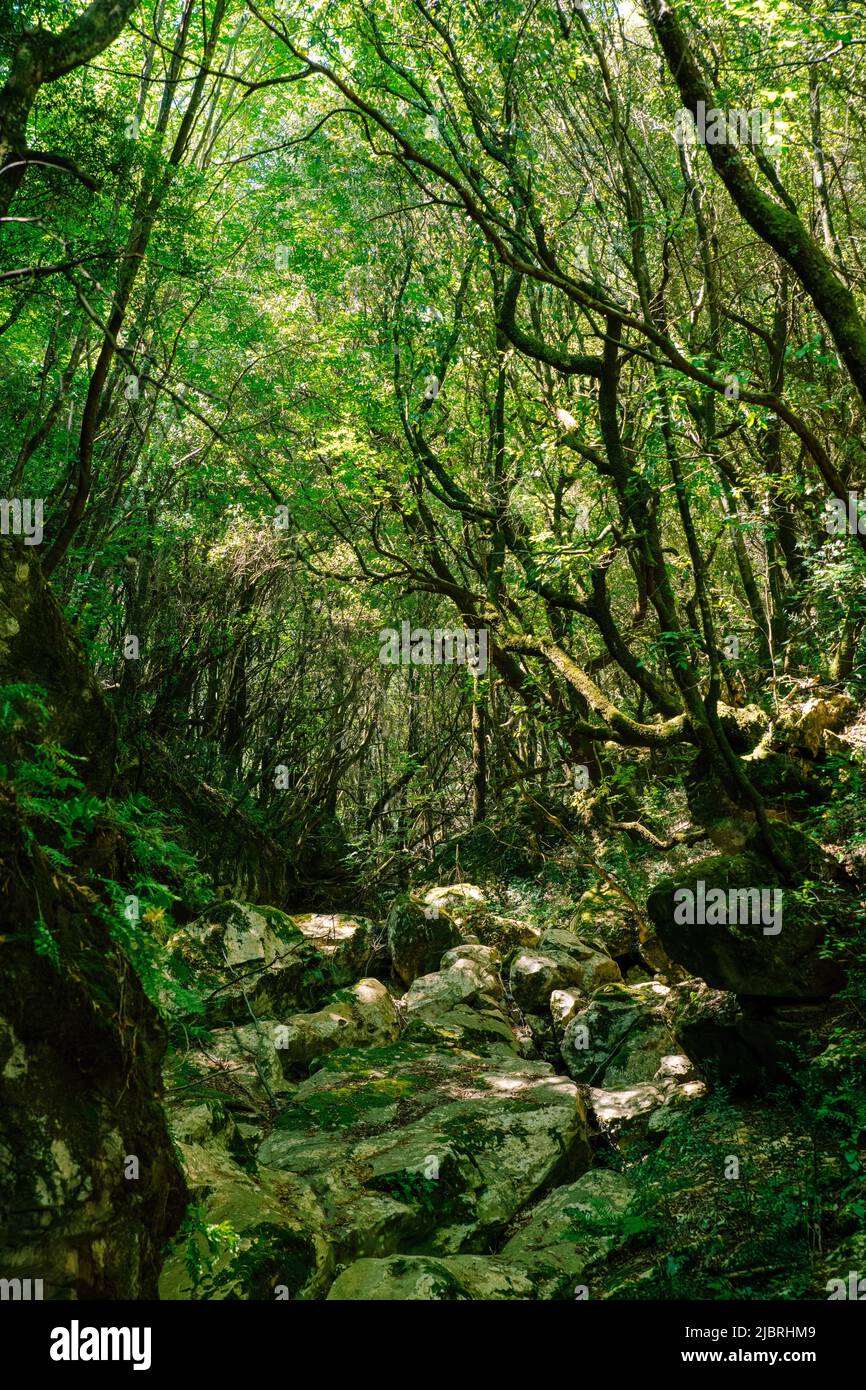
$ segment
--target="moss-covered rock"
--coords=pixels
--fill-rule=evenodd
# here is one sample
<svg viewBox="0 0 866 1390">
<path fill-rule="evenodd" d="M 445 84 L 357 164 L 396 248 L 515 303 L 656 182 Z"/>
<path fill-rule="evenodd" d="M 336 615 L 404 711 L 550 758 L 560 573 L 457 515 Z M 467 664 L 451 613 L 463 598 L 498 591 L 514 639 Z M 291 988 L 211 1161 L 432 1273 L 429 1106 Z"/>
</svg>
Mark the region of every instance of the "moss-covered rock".
<svg viewBox="0 0 866 1390">
<path fill-rule="evenodd" d="M 0 1209 L 3 1213 L 0 1276 L 42 1278 L 46 1297 L 123 1299 L 154 1298 L 163 1247 L 182 1217 L 187 1193 L 162 1112 L 160 1068 L 165 1047 L 165 1030 L 128 960 L 114 942 L 92 895 L 47 861 L 36 846 L 25 842 L 20 811 L 6 794 L 0 797 L 0 873 L 4 886 L 2 973 L 0 980 Z"/>
<path fill-rule="evenodd" d="M 274 1018 L 312 1005 L 335 988 L 328 965 L 309 938 L 284 914 L 275 909 L 229 900 L 213 905 L 205 914 L 176 933 L 167 943 L 171 973 L 180 984 L 194 984 L 205 1000 L 205 1021 L 210 1027 L 249 1022 L 251 1013 L 258 1018 Z"/>
<path fill-rule="evenodd" d="M 513 1264 L 493 1257 L 459 1256 L 443 1259 L 426 1256 L 397 1256 L 381 1259 L 363 1259 L 354 1263 L 339 1276 L 328 1295 L 330 1301 L 460 1301 L 529 1300 L 536 1297 L 535 1285 L 528 1275 Z"/>
<path fill-rule="evenodd" d="M 589 1165 L 586 1113 L 576 1087 L 546 1066 L 503 1053 L 488 1057 L 460 1050 L 431 1052 L 429 1047 L 402 1041 L 385 1048 L 336 1054 L 300 1088 L 257 1154 L 260 1165 L 302 1176 L 314 1188 L 326 1212 L 339 1261 L 400 1251 L 447 1253 L 483 1250 L 524 1204 L 558 1181 L 568 1180 Z"/>
<path fill-rule="evenodd" d="M 615 962 L 598 947 L 586 943 L 568 930 L 547 930 L 536 947 L 518 951 L 511 962 L 509 978 L 510 989 L 519 1007 L 527 1013 L 545 1016 L 548 1012 L 550 997 L 554 990 L 572 988 L 587 997 L 603 985 L 621 981 L 621 973 Z"/>
<path fill-rule="evenodd" d="M 633 911 L 621 896 L 606 884 L 602 882 L 585 892 L 579 899 L 575 916 L 569 924 L 569 929 L 584 940 L 596 942 L 613 957 L 629 956 L 637 952 L 639 941 L 638 935 L 639 925 Z"/>
<path fill-rule="evenodd" d="M 194 1145 L 182 1145 L 182 1153 L 195 1203 L 194 1213 L 168 1255 L 159 1280 L 159 1296 L 165 1300 L 204 1298 L 211 1300 L 309 1300 L 323 1297 L 333 1275 L 332 1248 L 324 1233 L 325 1218 L 309 1186 L 293 1176 L 260 1171 L 252 1179 L 216 1149 Z"/>
<path fill-rule="evenodd" d="M 315 948 L 335 987 L 347 986 L 370 972 L 371 963 L 378 958 L 380 950 L 379 939 L 380 932 L 368 918 L 339 914 L 306 913 L 292 914 L 289 920 Z"/>
<path fill-rule="evenodd" d="M 826 997 L 841 985 L 840 967 L 820 954 L 827 920 L 845 909 L 845 895 L 828 881 L 834 867 L 815 844 L 803 836 L 777 830 L 783 847 L 803 874 L 800 885 L 784 885 L 777 870 L 760 851 L 754 834 L 741 852 L 709 856 L 659 884 L 650 895 L 646 909 L 669 956 L 715 988 L 739 994 L 789 999 Z"/>
<path fill-rule="evenodd" d="M 326 1006 L 316 1012 L 295 1014 L 276 1026 L 272 1041 L 285 1073 L 291 1076 L 302 1070 L 306 1072 L 311 1063 L 342 1047 L 381 1046 L 395 1040 L 399 1033 L 399 1019 L 393 1000 L 384 985 L 376 979 L 366 978 L 333 998 Z"/>
<path fill-rule="evenodd" d="M 234 1114 L 260 1114 L 282 1101 L 292 1088 L 281 1062 L 277 1045 L 281 1038 L 274 1020 L 262 1019 L 244 1025 L 213 1029 L 199 1045 L 180 1048 L 173 1052 L 165 1071 L 167 1088 L 182 1098 L 218 1100 Z"/>
<path fill-rule="evenodd" d="M 568 1072 L 575 1080 L 607 1090 L 629 1087 L 636 1083 L 652 1081 L 663 1056 L 677 1052 L 675 1040 L 664 1011 L 671 994 L 670 988 L 654 982 L 632 986 L 610 986 L 599 992 L 585 1008 L 574 1014 L 565 1031 L 562 1043 L 562 1055 Z"/>
<path fill-rule="evenodd" d="M 501 1257 L 531 1272 L 538 1290 L 537 1296 L 549 1299 L 573 1298 L 575 1287 L 593 1264 L 627 1239 L 628 1230 L 624 1219 L 634 1195 L 634 1189 L 624 1176 L 607 1170 L 596 1170 L 585 1174 L 575 1182 L 558 1187 L 533 1208 L 501 1250 Z"/>
<path fill-rule="evenodd" d="M 387 919 L 387 933 L 388 947 L 394 971 L 407 987 L 419 976 L 437 971 L 442 956 L 446 951 L 460 943 L 463 934 L 449 911 L 437 902 L 428 902 L 419 896 L 407 894 L 398 898 L 393 904 Z"/>
<path fill-rule="evenodd" d="M 491 1047 L 514 1049 L 516 1045 L 515 1033 L 505 1011 L 504 989 L 501 978 L 499 954 L 494 948 L 477 944 L 466 944 L 443 953 L 440 971 L 417 978 L 401 1001 L 406 1020 L 405 1038 L 426 1043 L 434 1048 L 453 1047 L 485 1052 Z"/>
</svg>

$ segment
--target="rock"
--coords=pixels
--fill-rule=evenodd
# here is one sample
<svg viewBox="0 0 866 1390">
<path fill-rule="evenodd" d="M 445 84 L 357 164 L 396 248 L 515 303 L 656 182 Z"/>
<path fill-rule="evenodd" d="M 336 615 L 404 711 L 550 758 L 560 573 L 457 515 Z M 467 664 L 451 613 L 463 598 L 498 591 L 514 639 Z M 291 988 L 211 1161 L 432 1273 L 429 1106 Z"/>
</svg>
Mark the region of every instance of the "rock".
<svg viewBox="0 0 866 1390">
<path fill-rule="evenodd" d="M 257 1112 L 277 1104 L 290 1089 L 277 1049 L 280 1036 L 276 1021 L 263 1019 L 244 1026 L 214 1029 L 200 1046 L 174 1054 L 166 1074 L 169 1087 L 178 1089 L 180 1094 L 219 1099 L 233 1112 Z"/>
<path fill-rule="evenodd" d="M 707 1095 L 707 1087 L 700 1080 L 687 1080 L 684 1084 L 663 1088 L 664 1103 L 650 1115 L 647 1125 L 647 1133 L 652 1136 L 665 1135 L 679 1119 L 679 1113 L 685 1105 Z"/>
<path fill-rule="evenodd" d="M 442 958 L 442 970 L 417 978 L 401 1001 L 406 1018 L 406 1040 L 424 1042 L 433 1047 L 459 1047 L 482 1053 L 504 1048 L 514 1050 L 516 1046 L 516 1035 L 503 1009 L 504 991 L 499 974 L 499 956 L 495 949 L 477 944 L 466 944 L 447 951 Z"/>
<path fill-rule="evenodd" d="M 536 1296 L 547 1299 L 573 1298 L 575 1288 L 591 1265 L 626 1240 L 624 1217 L 634 1196 L 634 1189 L 622 1175 L 600 1169 L 585 1174 L 575 1182 L 557 1188 L 530 1211 L 528 1218 L 502 1248 L 500 1258 L 504 1261 L 511 1260 L 532 1274 L 537 1290 Z"/>
<path fill-rule="evenodd" d="M 767 714 L 754 704 L 734 707 L 719 701 L 718 708 L 718 715 L 732 748 L 739 754 L 745 754 L 754 747 L 766 732 L 768 727 Z"/>
<path fill-rule="evenodd" d="M 664 1089 L 681 1085 L 695 1080 L 695 1073 L 691 1060 L 688 1056 L 680 1054 L 673 1054 L 662 1057 L 659 1067 L 654 1076 L 654 1081 Z"/>
<path fill-rule="evenodd" d="M 469 927 L 474 917 L 486 914 L 489 910 L 488 899 L 480 888 L 470 883 L 458 883 L 449 885 L 433 887 L 423 893 L 423 901 L 427 905 L 447 912 L 460 927 Z"/>
<path fill-rule="evenodd" d="M 663 1057 L 677 1051 L 675 1040 L 663 1012 L 672 994 L 669 987 L 654 982 L 632 986 L 609 986 L 595 995 L 589 1005 L 574 1015 L 566 1028 L 562 1042 L 562 1055 L 568 1073 L 576 1080 L 606 1090 L 631 1087 L 638 1083 L 652 1081 Z"/>
<path fill-rule="evenodd" d="M 322 1067 L 299 1085 L 290 1104 L 277 1117 L 276 1126 L 258 1154 L 261 1162 L 306 1173 L 318 1170 L 315 1155 L 311 1169 L 304 1154 L 303 1169 L 297 1167 L 298 1152 L 330 1135 L 337 1142 L 323 1145 L 324 1163 L 330 1163 L 336 1151 L 345 1152 L 365 1134 L 382 1132 L 393 1126 L 398 1113 L 410 1107 L 412 1115 L 421 1114 L 446 1099 L 474 1065 L 482 1075 L 487 1063 L 447 1052 L 431 1053 L 427 1047 L 404 1040 L 379 1048 L 343 1049 L 327 1057 Z M 491 1062 L 489 1066 L 496 1073 L 499 1064 Z"/>
<path fill-rule="evenodd" d="M 712 1084 L 724 1084 L 741 1096 L 760 1094 L 787 1079 L 797 1079 L 803 1054 L 814 1054 L 822 1048 L 821 1029 L 827 1011 L 822 1007 L 773 1005 L 772 1001 L 744 1001 L 729 993 L 705 988 L 690 990 L 677 1012 L 674 1025 L 677 1038 L 702 1077 Z"/>
<path fill-rule="evenodd" d="M 323 964 L 327 977 L 336 988 L 349 985 L 368 973 L 372 962 L 379 952 L 377 928 L 366 918 L 349 916 L 342 914 L 293 914 L 289 919 L 315 948 Z"/>
<path fill-rule="evenodd" d="M 825 998 L 841 985 L 840 967 L 818 955 L 823 938 L 822 919 L 828 911 L 839 914 L 839 905 L 820 884 L 801 901 L 793 890 L 781 889 L 777 872 L 754 848 L 754 837 L 749 848 L 737 854 L 708 857 L 657 886 L 648 898 L 647 911 L 669 956 L 713 987 L 744 995 L 793 999 Z M 785 839 L 805 874 L 816 881 L 822 877 L 823 861 L 817 846 L 788 832 Z M 723 915 L 736 920 L 715 922 L 713 890 L 721 890 Z"/>
<path fill-rule="evenodd" d="M 299 1175 L 311 1184 L 327 1213 L 338 1260 L 402 1252 L 448 1254 L 484 1251 L 523 1205 L 554 1183 L 575 1177 L 589 1162 L 585 1110 L 576 1087 L 547 1066 L 502 1053 L 484 1059 L 478 1053 L 439 1051 L 403 1039 L 387 1047 L 336 1052 L 298 1091 L 257 1153 L 260 1164 Z"/>
<path fill-rule="evenodd" d="M 476 983 L 479 992 L 490 997 L 500 998 L 505 995 L 500 975 L 501 959 L 499 951 L 492 946 L 470 943 L 453 948 L 445 953 L 441 959 L 440 968 L 443 972 L 462 973 Z"/>
<path fill-rule="evenodd" d="M 609 1090 L 592 1087 L 588 1094 L 589 1104 L 600 1130 L 619 1151 L 633 1162 L 654 1144 L 651 1136 L 663 1134 L 670 1125 L 673 1111 L 705 1094 L 706 1088 L 700 1081 L 688 1080 L 682 1084 L 658 1074 L 652 1081 Z"/>
<path fill-rule="evenodd" d="M 473 927 L 475 934 L 486 944 L 496 947 L 504 957 L 520 946 L 535 946 L 543 935 L 541 929 L 523 920 L 490 913 L 484 919 L 474 921 Z"/>
<path fill-rule="evenodd" d="M 171 1134 L 176 1143 L 210 1148 L 214 1152 L 220 1152 L 235 1161 L 246 1161 L 250 1157 L 238 1127 L 228 1109 L 220 1099 L 184 1101 L 168 1095 L 167 1100 L 168 1121 Z"/>
<path fill-rule="evenodd" d="M 437 1109 L 395 1134 L 361 1142 L 352 1153 L 353 1161 L 370 1170 L 365 1184 L 395 1196 L 421 1196 L 430 1206 L 430 1223 L 427 1247 L 444 1253 L 482 1249 L 505 1228 L 516 1212 L 538 1193 L 586 1168 L 589 1161 L 585 1111 L 576 1088 L 562 1078 L 552 1077 L 530 1087 L 520 1080 L 501 1097 L 456 1101 Z"/>
<path fill-rule="evenodd" d="M 707 837 L 716 848 L 726 853 L 736 853 L 744 848 L 748 840 L 751 830 L 750 824 L 741 817 L 733 816 L 719 818 L 713 825 L 708 827 Z"/>
<path fill-rule="evenodd" d="M 533 945 L 542 933 L 529 922 L 504 916 L 493 910 L 487 897 L 480 888 L 467 882 L 428 889 L 421 897 L 425 913 L 445 912 L 454 923 L 463 941 L 474 940 L 483 945 L 496 948 L 504 955 L 520 945 Z"/>
<path fill-rule="evenodd" d="M 461 1301 L 530 1300 L 536 1297 L 533 1281 L 511 1263 L 493 1257 L 459 1256 L 443 1259 L 420 1255 L 410 1256 L 399 1255 L 383 1259 L 363 1259 L 354 1263 L 337 1278 L 328 1295 L 328 1301 Z"/>
<path fill-rule="evenodd" d="M 486 1051 L 490 1047 L 515 1048 L 515 1034 L 503 1010 L 504 991 L 499 974 L 499 957 L 495 949 L 475 944 L 465 944 L 443 954 L 441 971 L 416 978 L 401 1002 L 406 1018 L 406 1037 L 435 1047 L 450 1046 Z"/>
<path fill-rule="evenodd" d="M 385 986 L 372 977 L 360 981 L 349 990 L 343 991 L 317 1012 L 297 1014 L 288 1018 L 284 1024 L 277 1024 L 274 1033 L 273 1044 L 285 1074 L 290 1075 L 341 1047 L 380 1046 L 395 1040 L 400 1032 L 399 1019 L 395 1005 Z"/>
<path fill-rule="evenodd" d="M 504 1048 L 514 1051 L 517 1043 L 513 1028 L 503 1011 L 505 993 L 499 975 L 499 951 L 473 943 L 451 948 L 442 957 L 442 969 L 434 974 L 424 974 L 414 981 L 399 1005 L 406 1014 L 406 1039 L 426 1043 L 432 1047 L 459 1047 L 482 1053 Z"/>
<path fill-rule="evenodd" d="M 665 1129 L 665 1124 L 654 1125 L 656 1113 L 666 1107 L 678 1106 L 703 1094 L 706 1088 L 696 1078 L 690 1059 L 685 1055 L 673 1053 L 659 1057 L 657 1048 L 670 1038 L 664 1018 L 658 1018 L 659 1033 L 650 1037 L 643 1033 L 648 1043 L 645 1054 L 637 1066 L 633 1054 L 627 1067 L 618 1067 L 616 1063 L 605 1070 L 604 1080 L 611 1085 L 594 1086 L 589 1089 L 589 1104 L 600 1130 L 615 1147 L 625 1151 L 644 1144 L 649 1134 Z M 634 1079 L 637 1072 L 648 1073 L 656 1061 L 657 1065 L 649 1080 Z M 629 1036 L 625 1041 L 629 1045 L 632 1040 Z M 616 1033 L 616 1022 L 611 1030 Z"/>
<path fill-rule="evenodd" d="M 589 1088 L 589 1103 L 601 1130 L 615 1143 L 621 1142 L 624 1135 L 630 1135 L 633 1142 L 642 1142 L 647 1132 L 646 1124 L 638 1126 L 636 1122 L 648 1119 L 651 1113 L 664 1104 L 664 1097 L 661 1090 L 649 1081 L 615 1089 Z"/>
<path fill-rule="evenodd" d="M 493 948 L 469 944 L 446 951 L 442 957 L 440 971 L 416 978 L 401 1003 L 409 1019 L 415 1016 L 435 1018 L 458 1004 L 491 1004 L 504 999 L 504 991 L 499 974 L 499 956 Z"/>
<path fill-rule="evenodd" d="M 571 988 L 584 995 L 589 995 L 605 984 L 621 980 L 620 970 L 614 961 L 598 949 L 585 943 L 567 930 L 546 930 L 537 947 L 519 951 L 511 963 L 509 982 L 514 999 L 524 1012 L 543 1015 L 547 1011 L 551 994 L 555 990 Z"/>
<path fill-rule="evenodd" d="M 210 1300 L 305 1300 L 323 1298 L 333 1275 L 333 1256 L 324 1232 L 325 1218 L 310 1188 L 296 1177 L 259 1170 L 254 1180 L 220 1154 L 196 1145 L 181 1146 L 190 1184 L 205 1225 L 223 1229 L 216 1237 L 216 1252 L 211 1254 L 203 1231 L 197 1226 L 176 1242 L 164 1264 L 159 1283 L 159 1296 L 164 1300 L 203 1298 Z M 196 1251 L 203 1278 L 195 1285 L 189 1273 L 190 1245 Z"/>
<path fill-rule="evenodd" d="M 635 954 L 638 947 L 638 923 L 632 910 L 622 897 L 603 882 L 583 893 L 578 902 L 576 915 L 569 925 L 571 931 L 581 938 L 596 939 L 608 954 L 616 958 Z"/>
<path fill-rule="evenodd" d="M 433 1048 L 452 1048 L 470 1051 L 487 1057 L 503 1050 L 511 1052 L 520 1050 L 516 1032 L 500 1009 L 457 1006 L 447 1012 L 441 1013 L 430 1019 L 417 1015 L 409 1020 L 403 1035 L 408 1041 L 421 1042 Z"/>
<path fill-rule="evenodd" d="M 561 989 L 552 991 L 549 1002 L 549 1006 L 554 1035 L 557 1043 L 561 1042 L 564 1031 L 571 1019 L 582 1007 L 584 1000 L 578 993 L 568 990 Z"/>
<path fill-rule="evenodd" d="M 457 1004 L 477 999 L 479 991 L 476 984 L 464 975 L 456 972 L 450 975 L 444 972 L 436 972 L 417 977 L 401 1000 L 401 1007 L 405 1009 L 407 1017 L 435 1018 L 451 1009 Z"/>
<path fill-rule="evenodd" d="M 559 1049 L 551 1018 L 547 1015 L 524 1014 L 524 1019 L 530 1033 L 533 1055 L 537 1056 L 558 1069 L 559 1059 Z"/>
<path fill-rule="evenodd" d="M 273 908 L 261 908 L 231 900 L 213 905 L 207 913 L 173 935 L 167 944 L 172 974 L 181 985 L 193 985 L 205 996 L 206 1022 L 211 1027 L 232 1023 L 248 1024 L 251 1013 L 259 1018 L 273 1017 L 310 1004 L 333 986 L 326 978 L 323 959 L 306 935 L 284 914 Z"/>
<path fill-rule="evenodd" d="M 394 971 L 407 987 L 419 976 L 434 972 L 438 969 L 442 954 L 461 942 L 461 932 L 453 918 L 443 907 L 412 895 L 404 895 L 394 902 L 387 920 L 387 940 Z"/>
<path fill-rule="evenodd" d="M 160 1074 L 166 1031 L 129 961 L 111 937 L 104 915 L 94 910 L 94 898 L 23 836 L 27 819 L 5 791 L 0 791 L 0 879 L 3 885 L 2 974 L 0 978 L 0 1210 L 3 1214 L 0 1256 L 0 1276 L 42 1279 L 45 1299 L 95 1299 L 132 1300 L 153 1298 L 164 1246 L 181 1221 L 188 1195 L 166 1126 Z M 33 936 L 37 902 L 44 925 L 39 939 Z"/>
</svg>

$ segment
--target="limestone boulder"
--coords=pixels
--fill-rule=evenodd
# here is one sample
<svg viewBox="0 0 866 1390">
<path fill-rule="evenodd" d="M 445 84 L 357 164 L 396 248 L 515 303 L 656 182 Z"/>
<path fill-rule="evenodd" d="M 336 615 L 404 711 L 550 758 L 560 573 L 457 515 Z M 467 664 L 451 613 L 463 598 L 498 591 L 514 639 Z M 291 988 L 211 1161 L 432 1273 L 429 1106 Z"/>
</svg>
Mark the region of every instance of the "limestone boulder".
<svg viewBox="0 0 866 1390">
<path fill-rule="evenodd" d="M 611 957 L 621 957 L 634 954 L 638 946 L 638 924 L 633 911 L 621 896 L 603 882 L 583 893 L 578 902 L 575 916 L 568 925 L 570 930 L 583 939 L 596 941 Z"/>
<path fill-rule="evenodd" d="M 395 973 L 408 988 L 417 977 L 437 971 L 443 954 L 461 942 L 462 936 L 460 928 L 452 915 L 437 902 L 431 903 L 416 895 L 408 894 L 397 899 L 391 907 L 386 924 L 388 948 Z"/>
<path fill-rule="evenodd" d="M 442 956 L 439 971 L 416 978 L 401 1002 L 408 1018 L 418 1017 L 433 1018 L 447 1012 L 456 1005 L 489 1004 L 503 1001 L 504 991 L 500 975 L 500 959 L 495 949 L 474 944 L 467 944 L 447 951 Z"/>
<path fill-rule="evenodd" d="M 428 1045 L 401 1040 L 387 1047 L 337 1052 L 300 1087 L 257 1154 L 261 1165 L 300 1176 L 314 1188 L 332 1223 L 337 1258 L 340 1262 L 398 1252 L 442 1254 L 483 1253 L 523 1206 L 554 1184 L 574 1178 L 589 1165 L 586 1111 L 576 1086 L 546 1065 L 504 1053 L 487 1057 L 461 1050 L 432 1052 Z"/>
<path fill-rule="evenodd" d="M 543 1015 L 548 1012 L 550 997 L 554 990 L 571 989 L 586 997 L 606 984 L 621 981 L 621 973 L 616 963 L 596 946 L 587 943 L 567 930 L 553 929 L 544 932 L 537 946 L 518 951 L 512 960 L 509 976 L 510 990 L 518 1006 L 526 1013 Z"/>
<path fill-rule="evenodd" d="M 274 1020 L 263 1019 L 244 1025 L 213 1029 L 194 1046 L 174 1052 L 166 1069 L 166 1078 L 170 1096 L 189 1097 L 202 1102 L 218 1101 L 234 1115 L 264 1113 L 273 1105 L 283 1102 L 291 1087 L 280 1060 L 278 1024 Z"/>
<path fill-rule="evenodd" d="M 586 1271 L 594 1264 L 626 1240 L 627 1230 L 624 1218 L 633 1200 L 634 1190 L 625 1177 L 612 1171 L 598 1169 L 585 1174 L 575 1182 L 558 1187 L 532 1208 L 500 1252 L 501 1260 L 511 1261 L 528 1272 L 536 1284 L 537 1296 L 547 1299 L 574 1298 L 576 1285 L 585 1281 Z"/>
<path fill-rule="evenodd" d="M 378 928 L 366 918 L 339 914 L 306 913 L 291 915 L 290 919 L 310 944 L 314 946 L 321 962 L 321 967 L 332 987 L 337 988 L 349 985 L 370 972 L 370 966 L 378 957 L 380 949 Z"/>
<path fill-rule="evenodd" d="M 284 914 L 275 908 L 257 907 L 230 899 L 212 906 L 205 914 L 174 934 L 167 944 L 170 972 L 179 984 L 195 988 L 204 999 L 206 1024 L 213 1027 L 230 1024 L 246 1024 L 252 1015 L 259 1018 L 277 1017 L 282 1013 L 309 1006 L 333 988 L 325 972 L 323 959 L 313 942 Z M 166 1007 L 173 1007 L 171 996 L 166 995 Z"/>
<path fill-rule="evenodd" d="M 655 887 L 648 900 L 647 911 L 669 956 L 715 988 L 743 995 L 790 999 L 825 998 L 839 988 L 843 977 L 838 965 L 820 954 L 827 920 L 844 910 L 842 894 L 826 881 L 833 868 L 813 843 L 787 833 L 788 848 L 812 885 L 802 894 L 795 885 L 782 887 L 776 869 L 756 850 L 754 837 L 740 853 L 710 856 Z"/>
<path fill-rule="evenodd" d="M 671 996 L 671 988 L 655 982 L 630 986 L 609 986 L 595 995 L 589 1004 L 574 1015 L 565 1029 L 562 1044 L 562 1056 L 569 1075 L 580 1082 L 606 1090 L 632 1087 L 635 1083 L 652 1082 L 663 1058 L 678 1051 L 666 1012 Z"/>
<path fill-rule="evenodd" d="M 375 978 L 364 978 L 350 989 L 339 992 L 319 1011 L 292 1015 L 283 1023 L 277 1023 L 273 1035 L 273 1046 L 286 1075 L 294 1075 L 339 1048 L 381 1046 L 395 1040 L 400 1032 L 399 1016 L 393 1000 L 386 987 Z"/>
<path fill-rule="evenodd" d="M 180 1146 L 199 1217 L 191 1219 L 172 1246 L 160 1275 L 159 1296 L 163 1301 L 186 1300 L 303 1301 L 323 1298 L 334 1274 L 333 1251 L 325 1233 L 325 1217 L 309 1186 L 291 1175 L 258 1170 L 254 1178 L 217 1151 L 198 1145 Z M 210 1241 L 204 1228 L 210 1228 Z"/>
</svg>

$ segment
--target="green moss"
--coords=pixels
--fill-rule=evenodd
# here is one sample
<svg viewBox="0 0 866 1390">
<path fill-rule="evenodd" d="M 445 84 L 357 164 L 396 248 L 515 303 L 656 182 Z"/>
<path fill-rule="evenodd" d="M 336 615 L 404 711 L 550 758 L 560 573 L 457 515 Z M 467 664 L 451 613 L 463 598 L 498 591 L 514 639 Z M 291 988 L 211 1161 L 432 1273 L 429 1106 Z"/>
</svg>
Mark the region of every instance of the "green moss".
<svg viewBox="0 0 866 1390">
<path fill-rule="evenodd" d="M 398 1042 L 392 1044 L 363 1048 L 341 1048 L 330 1054 L 320 1070 L 327 1072 L 336 1071 L 368 1076 L 372 1076 L 379 1071 L 405 1070 L 407 1066 L 429 1059 L 429 1048 L 415 1044 Z"/>
<path fill-rule="evenodd" d="M 359 1079 L 357 1083 L 315 1092 L 284 1110 L 277 1120 L 277 1128 L 292 1130 L 314 1129 L 349 1131 L 363 1124 L 372 1112 L 380 1111 L 402 1100 L 415 1089 L 414 1083 L 405 1077 Z"/>
</svg>

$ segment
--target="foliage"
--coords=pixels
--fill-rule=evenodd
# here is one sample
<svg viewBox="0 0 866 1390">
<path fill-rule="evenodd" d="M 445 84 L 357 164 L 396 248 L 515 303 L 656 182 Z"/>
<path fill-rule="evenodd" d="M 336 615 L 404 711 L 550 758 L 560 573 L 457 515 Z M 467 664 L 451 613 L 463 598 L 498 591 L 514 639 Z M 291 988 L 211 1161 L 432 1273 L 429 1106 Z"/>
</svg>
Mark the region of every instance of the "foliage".
<svg viewBox="0 0 866 1390">
<path fill-rule="evenodd" d="M 409 886 L 469 878 L 540 927 L 569 923 L 581 894 L 602 882 L 634 905 L 707 834 L 720 844 L 753 822 L 800 918 L 819 919 L 846 975 L 824 1074 L 803 1062 L 800 1105 L 780 1097 L 779 1114 L 819 1152 L 816 1124 L 831 1130 L 846 1167 L 833 1201 L 823 1172 L 790 1170 L 771 1145 L 723 1204 L 754 1294 L 806 1289 L 817 1236 L 862 1219 L 864 916 L 863 726 L 856 711 L 866 687 L 866 380 L 866 169 L 855 145 L 866 93 L 859 9 L 829 0 L 635 0 L 471 0 L 451 6 L 423 1 L 151 0 L 87 52 L 61 36 L 85 3 L 13 0 L 0 23 L 0 339 L 3 553 L 18 501 L 45 501 L 44 538 L 19 553 L 42 567 L 119 726 L 116 796 L 96 796 L 61 737 L 48 694 L 5 664 L 20 619 L 1 605 L 0 776 L 14 787 L 28 847 L 89 894 L 156 1004 L 197 1002 L 166 979 L 165 948 L 176 926 L 221 896 L 377 912 Z M 724 1296 L 737 1281 L 717 1222 L 676 1239 L 690 1167 L 711 1169 L 732 1111 L 721 1094 L 647 1157 L 633 1236 L 659 1249 L 655 1288 L 665 1296 Z M 266 1268 L 270 1235 L 245 1248 L 197 1209 L 188 1228 L 192 1281 L 203 1294 L 231 1291 L 230 1268 Z M 460 628 L 489 638 L 487 663 L 383 661 L 384 634 Z M 732 151 L 690 133 L 699 88 L 722 111 L 760 112 L 763 122 Z M 790 852 L 789 823 L 829 850 L 849 877 L 821 884 Z M 786 721 L 798 705 L 853 696 L 806 745 Z M 35 903 L 33 947 L 60 969 L 59 946 Z M 54 67 L 29 55 L 47 33 L 61 51 Z M 776 1229 L 787 1274 L 764 1249 L 767 1229 Z M 328 982 L 317 966 L 301 982 L 313 994 Z"/>
<path fill-rule="evenodd" d="M 173 1245 L 183 1250 L 184 1263 L 192 1288 L 194 1298 L 208 1297 L 219 1285 L 221 1266 L 237 1252 L 240 1239 L 229 1222 L 208 1223 L 204 1208 L 193 1203 L 188 1209 Z"/>
<path fill-rule="evenodd" d="M 39 735 L 49 717 L 46 691 L 21 684 L 0 687 L 0 739 L 6 744 L 12 734 L 19 748 L 1 773 L 13 786 L 22 815 L 26 843 L 39 849 L 58 870 L 76 875 L 76 852 L 84 850 L 97 825 L 120 838 L 129 857 L 130 875 L 125 885 L 108 876 L 96 876 L 95 883 L 100 895 L 93 907 L 105 920 L 113 940 L 122 948 L 136 970 L 152 1002 L 163 1009 L 166 992 L 194 1012 L 202 1007 L 195 995 L 166 978 L 162 945 L 173 925 L 169 910 L 178 897 L 164 879 L 183 876 L 187 903 L 206 903 L 212 896 L 192 857 L 165 834 L 164 817 L 143 797 L 132 797 L 122 802 L 109 801 L 90 795 L 76 772 L 74 756 Z M 57 945 L 40 913 L 34 925 L 34 947 L 58 968 L 60 962 Z"/>
</svg>

